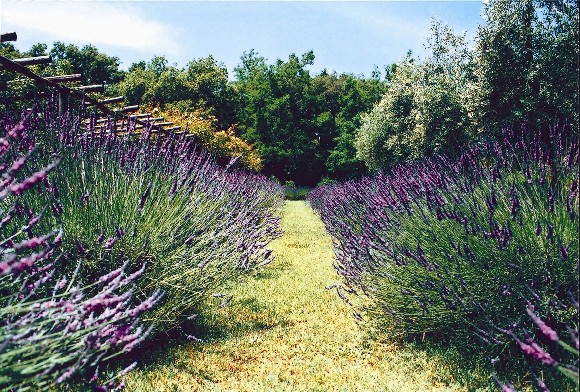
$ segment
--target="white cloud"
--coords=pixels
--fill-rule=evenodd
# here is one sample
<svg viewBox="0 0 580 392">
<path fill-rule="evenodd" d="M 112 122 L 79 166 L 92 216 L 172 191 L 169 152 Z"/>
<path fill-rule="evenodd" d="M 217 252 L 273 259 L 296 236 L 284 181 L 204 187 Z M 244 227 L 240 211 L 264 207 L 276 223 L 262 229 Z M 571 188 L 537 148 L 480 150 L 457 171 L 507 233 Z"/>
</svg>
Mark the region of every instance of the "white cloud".
<svg viewBox="0 0 580 392">
<path fill-rule="evenodd" d="M 11 1 L 2 0 L 2 31 L 31 32 L 42 35 L 42 42 L 54 41 L 58 40 L 80 44 L 108 45 L 148 52 L 161 50 L 166 53 L 178 54 L 181 48 L 176 39 L 176 33 L 171 27 L 147 17 L 135 7 L 129 3 L 107 2 L 52 1 L 48 2 L 28 1 Z"/>
</svg>

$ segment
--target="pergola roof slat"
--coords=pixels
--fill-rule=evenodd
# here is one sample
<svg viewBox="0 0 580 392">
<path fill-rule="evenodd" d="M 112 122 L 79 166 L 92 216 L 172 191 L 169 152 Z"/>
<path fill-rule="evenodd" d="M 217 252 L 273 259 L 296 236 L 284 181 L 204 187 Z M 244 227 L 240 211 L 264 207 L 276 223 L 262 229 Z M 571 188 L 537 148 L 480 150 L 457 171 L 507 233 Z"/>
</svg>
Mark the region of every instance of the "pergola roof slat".
<svg viewBox="0 0 580 392">
<path fill-rule="evenodd" d="M 102 84 L 97 84 L 93 85 L 89 85 L 76 87 L 77 90 L 85 93 L 90 92 L 103 92 L 104 90 L 104 85 Z"/>
<path fill-rule="evenodd" d="M 49 56 L 39 56 L 35 57 L 23 58 L 17 59 L 13 59 L 14 62 L 18 64 L 26 66 L 42 64 L 47 64 L 52 62 L 52 58 Z M 5 68 L 1 65 L 0 66 L 0 70 L 1 69 Z"/>
<path fill-rule="evenodd" d="M 119 96 L 115 97 L 104 99 L 99 102 L 102 104 L 107 104 L 118 103 L 124 101 L 124 97 L 122 96 Z"/>
<path fill-rule="evenodd" d="M 38 84 L 55 90 L 61 94 L 72 96 L 82 101 L 87 105 L 93 105 L 107 115 L 114 116 L 119 113 L 106 106 L 107 103 L 113 103 L 123 101 L 125 97 L 116 97 L 99 101 L 85 94 L 84 92 L 61 85 L 56 82 L 58 77 L 53 77 L 52 80 L 38 75 L 25 66 L 3 56 L 0 56 L 0 65 L 9 70 L 16 72 L 29 78 Z M 163 128 L 155 124 L 151 124 L 136 117 L 132 118 L 137 124 L 144 125 L 150 125 L 155 130 L 164 132 Z M 3 42 L 9 40 L 16 40 L 16 33 L 8 33 L 1 36 Z"/>
<path fill-rule="evenodd" d="M 6 42 L 13 41 L 17 41 L 17 36 L 16 32 L 10 32 L 8 33 L 2 33 L 0 36 L 0 42 Z"/>
<path fill-rule="evenodd" d="M 72 82 L 81 81 L 83 75 L 79 74 L 71 74 L 69 75 L 62 75 L 56 76 L 44 77 L 44 79 L 54 82 Z"/>
</svg>

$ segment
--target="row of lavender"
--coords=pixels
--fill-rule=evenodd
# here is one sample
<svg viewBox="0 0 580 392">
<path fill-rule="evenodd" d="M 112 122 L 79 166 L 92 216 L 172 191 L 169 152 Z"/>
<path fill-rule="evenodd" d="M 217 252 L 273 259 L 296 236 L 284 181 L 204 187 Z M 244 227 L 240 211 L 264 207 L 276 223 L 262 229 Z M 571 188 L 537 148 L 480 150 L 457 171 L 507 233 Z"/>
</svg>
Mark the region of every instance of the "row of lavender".
<svg viewBox="0 0 580 392">
<path fill-rule="evenodd" d="M 418 335 L 432 339 L 484 345 L 494 355 L 512 346 L 511 356 L 521 350 L 533 358 L 532 365 L 548 364 L 578 382 L 578 172 L 578 145 L 569 134 L 568 127 L 543 127 L 537 133 L 531 129 L 507 130 L 502 141 L 476 143 L 455 162 L 442 156 L 398 166 L 387 172 L 345 183 L 319 187 L 309 194 L 309 202 L 317 210 L 334 240 L 337 259 L 335 267 L 344 282 L 338 293 L 348 301 L 348 294 L 367 296 L 372 304 L 363 312 L 384 329 L 408 338 Z"/>
<path fill-rule="evenodd" d="M 174 328 L 194 314 L 204 299 L 224 283 L 268 263 L 271 259 L 267 244 L 280 234 L 278 210 L 283 202 L 283 188 L 264 177 L 218 166 L 190 140 L 182 136 L 156 137 L 147 130 L 137 137 L 133 134 L 135 124 L 127 123 L 122 132 L 96 131 L 94 127 L 81 125 L 80 115 L 70 114 L 58 118 L 48 105 L 44 111 L 35 110 L 22 120 L 3 119 L 0 147 L 2 181 L 0 185 L 1 230 L 0 243 L 0 390 L 42 389 L 75 378 L 90 382 L 99 390 L 122 388 L 119 382 L 128 369 L 106 381 L 98 373 L 111 359 L 136 347 L 145 339 Z"/>
</svg>

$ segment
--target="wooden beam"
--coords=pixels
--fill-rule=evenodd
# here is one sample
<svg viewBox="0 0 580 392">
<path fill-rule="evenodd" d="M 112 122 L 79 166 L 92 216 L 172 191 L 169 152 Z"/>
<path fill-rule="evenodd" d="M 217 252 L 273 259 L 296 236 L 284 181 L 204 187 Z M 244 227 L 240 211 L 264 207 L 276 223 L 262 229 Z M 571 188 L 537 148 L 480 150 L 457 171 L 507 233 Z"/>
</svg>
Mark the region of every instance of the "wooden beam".
<svg viewBox="0 0 580 392">
<path fill-rule="evenodd" d="M 52 62 L 52 58 L 49 56 L 40 56 L 36 57 L 33 57 L 17 59 L 13 59 L 14 62 L 21 65 L 27 66 L 31 65 L 46 64 Z M 0 65 L 0 69 L 4 69 L 4 66 Z"/>
<path fill-rule="evenodd" d="M 95 124 L 95 128 L 99 128 L 106 127 L 110 124 L 104 124 L 108 121 L 106 120 L 98 120 Z M 125 128 L 128 126 L 127 122 L 123 121 L 118 121 L 114 123 L 115 128 L 116 127 L 121 127 Z M 139 124 L 135 126 L 136 129 L 141 128 L 144 126 Z M 91 124 L 88 122 L 83 123 L 86 125 Z"/>
<path fill-rule="evenodd" d="M 172 122 L 159 122 L 161 123 L 156 123 L 153 125 L 160 126 L 167 126 L 175 124 Z"/>
<path fill-rule="evenodd" d="M 139 109 L 139 105 L 133 105 L 129 106 L 126 106 L 116 111 L 121 112 L 134 112 L 138 110 Z"/>
<path fill-rule="evenodd" d="M 152 128 L 151 133 L 157 133 L 162 132 L 160 133 L 165 133 L 167 132 L 166 129 L 165 129 L 161 127 L 157 128 L 153 129 Z"/>
<path fill-rule="evenodd" d="M 97 84 L 95 85 L 89 85 L 76 87 L 77 90 L 83 92 L 83 93 L 94 92 L 103 92 L 104 90 L 104 85 L 102 84 Z"/>
<path fill-rule="evenodd" d="M 52 59 L 50 55 L 49 55 L 44 56 L 30 57 L 26 58 L 14 59 L 13 61 L 21 65 L 27 66 L 34 65 L 44 64 L 48 64 L 52 62 Z"/>
<path fill-rule="evenodd" d="M 140 113 L 142 114 L 137 114 L 128 116 L 129 118 L 134 119 L 146 118 L 151 116 L 151 113 Z"/>
<path fill-rule="evenodd" d="M 110 120 L 107 118 L 102 118 L 95 120 L 95 122 L 96 124 L 106 122 Z M 85 119 L 84 122 L 85 124 L 89 124 L 93 121 L 90 119 Z"/>
<path fill-rule="evenodd" d="M 16 32 L 11 32 L 9 33 L 2 33 L 0 36 L 0 42 L 4 42 L 15 41 L 17 40 L 17 36 Z"/>
<path fill-rule="evenodd" d="M 118 103 L 124 101 L 124 97 L 122 96 L 116 96 L 118 97 L 114 97 L 106 99 L 100 101 L 101 104 L 107 104 Z"/>
<path fill-rule="evenodd" d="M 14 71 L 28 77 L 37 83 L 47 87 L 53 88 L 61 92 L 67 92 L 71 90 L 52 81 L 46 79 L 36 74 L 29 69 L 7 58 L 0 56 L 0 64 L 4 66 L 4 68 Z"/>
<path fill-rule="evenodd" d="M 168 132 L 179 130 L 183 127 L 180 126 L 176 126 L 172 127 L 163 129 Z"/>
<path fill-rule="evenodd" d="M 74 82 L 79 81 L 83 78 L 81 74 L 72 74 L 70 75 L 63 75 L 57 76 L 45 77 L 44 79 L 54 82 Z"/>
<path fill-rule="evenodd" d="M 101 119 L 97 120 L 97 123 L 102 124 L 112 122 L 116 122 L 114 121 L 116 120 L 107 118 L 105 119 Z"/>
</svg>

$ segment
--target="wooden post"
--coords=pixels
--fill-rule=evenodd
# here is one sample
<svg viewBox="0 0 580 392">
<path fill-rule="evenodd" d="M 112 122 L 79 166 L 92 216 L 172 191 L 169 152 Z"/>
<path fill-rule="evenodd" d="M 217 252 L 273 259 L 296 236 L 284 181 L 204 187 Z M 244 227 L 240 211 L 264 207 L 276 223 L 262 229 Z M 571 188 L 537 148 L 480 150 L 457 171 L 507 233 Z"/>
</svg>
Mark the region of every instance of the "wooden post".
<svg viewBox="0 0 580 392">
<path fill-rule="evenodd" d="M 59 91 L 58 96 L 58 112 L 59 116 L 63 116 L 66 111 L 67 106 L 68 96 L 65 92 Z"/>
</svg>

